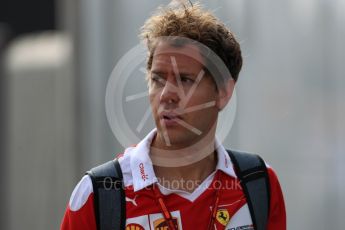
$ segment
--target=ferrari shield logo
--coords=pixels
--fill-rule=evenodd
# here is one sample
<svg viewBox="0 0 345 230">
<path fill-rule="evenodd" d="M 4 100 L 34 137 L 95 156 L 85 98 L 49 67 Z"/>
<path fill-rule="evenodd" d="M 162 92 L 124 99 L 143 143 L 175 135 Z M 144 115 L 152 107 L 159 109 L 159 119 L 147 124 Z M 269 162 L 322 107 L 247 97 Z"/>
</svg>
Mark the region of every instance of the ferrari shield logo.
<svg viewBox="0 0 345 230">
<path fill-rule="evenodd" d="M 224 226 L 226 226 L 230 220 L 230 216 L 228 210 L 224 209 L 219 209 L 217 212 L 216 217 L 217 221 L 223 225 Z"/>
</svg>

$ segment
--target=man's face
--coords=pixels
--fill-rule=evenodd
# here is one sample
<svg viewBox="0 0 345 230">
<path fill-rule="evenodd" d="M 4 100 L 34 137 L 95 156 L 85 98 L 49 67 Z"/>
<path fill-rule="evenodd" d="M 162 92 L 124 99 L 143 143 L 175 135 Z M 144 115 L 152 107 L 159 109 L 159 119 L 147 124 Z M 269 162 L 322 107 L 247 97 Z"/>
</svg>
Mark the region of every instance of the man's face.
<svg viewBox="0 0 345 230">
<path fill-rule="evenodd" d="M 195 45 L 189 44 L 179 47 L 175 47 L 166 42 L 162 42 L 157 45 L 154 53 L 151 70 L 149 72 L 149 95 L 151 107 L 157 129 L 156 141 L 163 147 L 171 146 L 169 147 L 176 149 L 188 147 L 203 138 L 208 132 L 212 132 L 217 120 L 219 109 L 217 105 L 218 95 L 215 84 L 211 77 L 206 75 L 204 71 L 204 62 L 199 50 Z"/>
</svg>

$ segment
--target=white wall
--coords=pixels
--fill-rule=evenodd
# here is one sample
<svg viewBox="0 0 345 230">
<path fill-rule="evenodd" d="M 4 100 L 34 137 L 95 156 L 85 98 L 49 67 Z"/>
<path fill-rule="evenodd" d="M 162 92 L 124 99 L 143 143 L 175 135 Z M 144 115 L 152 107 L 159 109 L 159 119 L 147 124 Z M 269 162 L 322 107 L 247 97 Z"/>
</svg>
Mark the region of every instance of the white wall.
<svg viewBox="0 0 345 230">
<path fill-rule="evenodd" d="M 70 39 L 64 34 L 49 32 L 20 38 L 12 43 L 7 51 L 6 60 L 6 69 L 8 81 L 8 100 L 6 112 L 8 125 L 8 153 L 6 157 L 6 168 L 8 177 L 3 187 L 6 197 L 8 225 L 1 229 L 58 229 L 64 211 L 66 207 L 71 190 L 76 180 L 77 161 L 74 114 L 75 110 L 74 79 L 71 71 L 72 63 L 72 49 Z"/>
</svg>

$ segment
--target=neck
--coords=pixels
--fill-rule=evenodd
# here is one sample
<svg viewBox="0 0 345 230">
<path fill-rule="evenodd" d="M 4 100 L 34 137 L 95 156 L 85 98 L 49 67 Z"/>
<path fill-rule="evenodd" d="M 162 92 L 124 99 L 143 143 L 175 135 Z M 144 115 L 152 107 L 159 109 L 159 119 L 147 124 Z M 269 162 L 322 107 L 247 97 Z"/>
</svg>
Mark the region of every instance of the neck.
<svg viewBox="0 0 345 230">
<path fill-rule="evenodd" d="M 154 165 L 154 170 L 157 177 L 161 185 L 167 188 L 176 190 L 176 189 L 185 191 L 190 192 L 194 191 L 198 185 L 199 185 L 215 170 L 217 162 L 217 156 L 216 151 L 212 153 L 203 159 L 199 161 L 189 165 L 177 167 L 165 167 Z"/>
<path fill-rule="evenodd" d="M 194 143 L 187 146 L 176 145 L 172 144 L 169 148 L 162 148 L 162 142 L 156 133 L 156 135 L 151 144 L 150 151 L 150 157 L 152 161 L 155 174 L 162 186 L 172 189 L 184 190 L 190 192 L 194 191 L 197 186 L 204 180 L 215 170 L 217 162 L 217 156 L 215 148 L 215 125 L 207 134 Z"/>
</svg>

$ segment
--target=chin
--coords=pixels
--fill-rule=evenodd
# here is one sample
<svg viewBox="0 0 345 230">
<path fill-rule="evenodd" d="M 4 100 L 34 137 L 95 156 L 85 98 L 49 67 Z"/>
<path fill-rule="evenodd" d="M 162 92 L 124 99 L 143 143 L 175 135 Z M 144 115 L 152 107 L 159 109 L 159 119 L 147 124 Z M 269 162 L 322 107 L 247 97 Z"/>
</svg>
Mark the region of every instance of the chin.
<svg viewBox="0 0 345 230">
<path fill-rule="evenodd" d="M 184 148 L 189 147 L 195 143 L 199 140 L 200 140 L 200 137 L 197 135 L 188 131 L 188 130 L 183 129 L 183 127 L 179 127 L 181 128 L 171 129 L 167 128 L 167 132 L 170 143 L 170 147 L 177 148 Z M 163 131 L 161 130 L 157 130 L 158 133 L 164 142 Z"/>
</svg>

